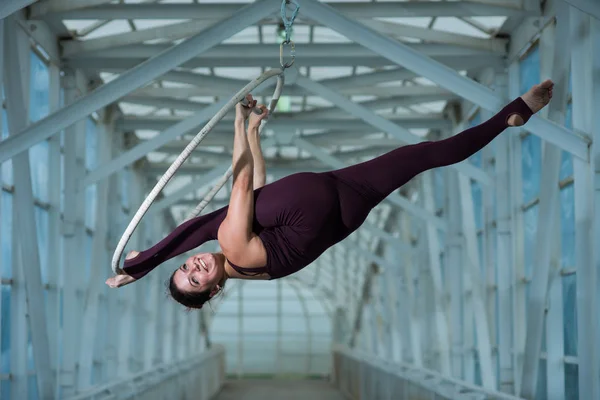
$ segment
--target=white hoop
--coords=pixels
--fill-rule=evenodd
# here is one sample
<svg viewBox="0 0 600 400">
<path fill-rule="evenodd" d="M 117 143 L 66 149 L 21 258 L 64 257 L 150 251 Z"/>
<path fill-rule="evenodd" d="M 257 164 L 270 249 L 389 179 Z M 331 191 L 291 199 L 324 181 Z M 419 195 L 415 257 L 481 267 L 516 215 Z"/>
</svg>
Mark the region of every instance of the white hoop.
<svg viewBox="0 0 600 400">
<path fill-rule="evenodd" d="M 274 112 L 276 106 L 283 88 L 284 82 L 283 69 L 274 69 L 265 72 L 257 78 L 252 81 L 231 98 L 223 107 L 203 128 L 186 147 L 156 184 L 148 196 L 141 205 L 132 219 L 118 243 L 112 258 L 111 267 L 114 273 L 119 274 L 123 274 L 122 270 L 119 266 L 119 262 L 125 248 L 133 233 L 152 204 L 163 189 L 180 167 L 187 159 L 204 138 L 223 117 L 239 102 L 245 99 L 246 95 L 256 88 L 256 87 L 270 78 L 277 77 L 277 84 L 270 105 L 270 113 Z M 230 167 L 218 183 L 213 187 L 188 218 L 198 215 L 206 206 L 227 181 L 232 174 L 232 168 Z M 260 131 L 261 133 L 268 120 L 263 120 Z"/>
</svg>

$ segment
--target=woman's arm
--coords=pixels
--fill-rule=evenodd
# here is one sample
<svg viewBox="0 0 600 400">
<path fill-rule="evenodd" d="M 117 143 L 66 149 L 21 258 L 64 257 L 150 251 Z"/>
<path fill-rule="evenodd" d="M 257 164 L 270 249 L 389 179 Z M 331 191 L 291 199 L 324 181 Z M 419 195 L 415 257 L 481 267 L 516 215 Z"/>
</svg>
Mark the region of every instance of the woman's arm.
<svg viewBox="0 0 600 400">
<path fill-rule="evenodd" d="M 233 170 L 233 180 L 231 196 L 226 218 L 220 226 L 218 236 L 219 242 L 227 258 L 236 264 L 241 263 L 248 267 L 254 267 L 263 266 L 266 262 L 266 252 L 259 237 L 251 231 L 254 214 L 254 190 L 253 186 L 254 176 L 254 162 L 253 157 L 245 130 L 245 120 L 252 111 L 255 103 L 249 96 L 249 104 L 247 108 L 237 104 L 236 111 L 233 156 L 232 166 Z"/>
<path fill-rule="evenodd" d="M 253 188 L 256 189 L 263 187 L 266 182 L 266 171 L 265 162 L 260 143 L 259 126 L 253 124 L 252 119 L 248 126 L 248 133 L 247 135 L 249 144 L 253 159 L 254 167 L 253 184 Z"/>
</svg>

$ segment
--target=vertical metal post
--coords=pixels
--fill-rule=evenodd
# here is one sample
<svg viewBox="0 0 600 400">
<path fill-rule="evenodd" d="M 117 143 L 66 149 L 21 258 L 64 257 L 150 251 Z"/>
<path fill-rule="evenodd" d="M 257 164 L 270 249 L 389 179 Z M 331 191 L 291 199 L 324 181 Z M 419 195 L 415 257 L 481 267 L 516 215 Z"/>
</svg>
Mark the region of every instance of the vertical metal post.
<svg viewBox="0 0 600 400">
<path fill-rule="evenodd" d="M 61 155 L 60 140 L 62 133 L 49 138 L 49 159 L 48 168 L 49 172 L 48 189 L 49 202 L 50 206 L 48 221 L 48 260 L 50 260 L 48 271 L 48 285 L 46 306 L 51 364 L 55 382 L 55 391 L 57 386 L 58 373 L 60 368 L 58 353 L 60 342 L 59 328 L 60 318 L 60 280 L 61 266 L 59 265 L 61 216 L 60 204 L 61 200 Z M 60 70 L 58 66 L 50 63 L 49 68 L 49 109 L 51 113 L 60 107 Z"/>
<path fill-rule="evenodd" d="M 460 199 L 456 196 L 456 192 L 453 188 L 457 186 L 457 175 L 452 171 L 445 171 L 447 179 L 446 189 L 448 201 L 448 223 L 449 229 L 447 234 L 446 243 L 447 265 L 446 264 L 447 278 L 449 285 L 450 296 L 452 351 L 452 374 L 455 378 L 464 379 L 463 361 L 465 354 L 465 349 L 463 329 L 463 315 L 465 315 L 463 308 L 463 297 L 462 276 L 464 268 L 464 264 L 462 261 L 462 245 L 463 241 L 462 236 Z"/>
<path fill-rule="evenodd" d="M 421 326 L 422 319 L 419 313 L 418 304 L 416 297 L 414 286 L 415 280 L 414 281 L 413 271 L 415 263 L 415 257 L 413 252 L 404 263 L 404 279 L 406 283 L 405 300 L 407 313 L 408 324 L 410 328 L 410 335 L 412 355 L 412 363 L 417 366 L 423 366 L 423 362 L 421 338 L 422 331 Z M 411 243 L 410 222 L 408 213 L 403 212 L 401 222 L 401 236 L 404 242 Z"/>
<path fill-rule="evenodd" d="M 529 295 L 527 315 L 527 326 L 526 349 L 522 374 L 521 396 L 534 398 L 536 393 L 538 373 L 550 271 L 552 233 L 558 224 L 556 220 L 559 200 L 559 189 L 558 185 L 561 157 L 561 149 L 549 143 L 545 143 L 541 177 L 540 190 L 539 215 L 537 229 L 534 270 Z M 560 17 L 557 21 L 556 30 L 549 27 L 542 33 L 541 45 L 542 71 L 554 77 L 556 84 L 554 91 L 554 99 L 542 113 L 547 112 L 549 118 L 560 125 L 564 125 L 566 111 L 569 65 L 569 7 L 566 3 L 558 1 L 556 12 Z"/>
<path fill-rule="evenodd" d="M 78 381 L 77 390 L 85 390 L 93 385 L 92 378 L 94 355 L 95 346 L 89 344 L 95 343 L 100 333 L 100 294 L 105 288 L 103 278 L 107 272 L 105 266 L 108 261 L 105 245 L 107 235 L 108 205 L 108 181 L 99 182 L 97 187 L 96 222 L 92 246 L 92 258 L 90 278 L 84 293 L 84 300 L 81 327 L 78 334 L 83 338 L 80 343 L 78 354 L 79 373 L 77 377 Z M 111 140 L 106 128 L 103 124 L 99 124 L 98 131 L 98 145 L 99 151 L 98 158 L 101 162 L 111 158 Z M 111 295 L 117 294 L 111 291 Z"/>
<path fill-rule="evenodd" d="M 484 387 L 491 390 L 495 390 L 496 386 L 496 382 L 495 375 L 493 371 L 489 327 L 485 306 L 484 297 L 482 292 L 483 282 L 481 278 L 480 260 L 477 247 L 476 230 L 473 210 L 474 210 L 473 202 L 469 180 L 463 176 L 459 176 L 459 187 L 462 210 L 463 228 L 465 236 L 465 246 L 466 254 L 465 283 L 470 284 L 470 296 L 472 300 L 472 307 L 473 316 L 477 338 L 476 344 L 481 372 L 482 383 Z M 465 313 L 465 317 L 469 319 L 469 314 Z"/>
<path fill-rule="evenodd" d="M 498 318 L 498 336 L 497 340 L 498 346 L 499 390 L 506 393 L 514 393 L 513 344 L 511 325 L 506 321 L 511 321 L 513 315 L 511 311 L 511 263 L 513 256 L 511 223 L 510 190 L 509 153 L 510 135 L 500 135 L 496 140 L 495 168 L 496 172 L 496 188 L 495 192 L 496 200 L 497 247 L 495 257 L 497 272 Z M 500 78 L 496 80 L 500 85 L 500 91 L 505 92 L 508 88 L 504 86 L 504 82 L 500 83 Z"/>
<path fill-rule="evenodd" d="M 54 382 L 52 376 L 45 304 L 44 303 L 44 289 L 42 285 L 41 268 L 35 217 L 29 156 L 28 151 L 13 159 L 14 187 L 13 203 L 14 217 L 14 237 L 18 247 L 15 254 L 19 253 L 17 268 L 19 272 L 14 274 L 15 279 L 24 282 L 25 298 L 19 296 L 21 301 L 26 301 L 37 377 L 38 391 L 41 398 L 51 398 L 54 394 Z M 9 131 L 12 136 L 25 129 L 28 123 L 29 63 L 30 49 L 28 39 L 14 17 L 5 19 L 4 26 L 5 30 L 4 79 Z M 25 341 L 28 336 L 25 327 L 25 337 Z"/>
<path fill-rule="evenodd" d="M 510 203 L 512 220 L 511 229 L 513 236 L 512 244 L 513 250 L 512 259 L 507 259 L 513 263 L 512 294 L 513 320 L 513 378 L 516 393 L 520 393 L 521 374 L 525 349 L 526 325 L 526 288 L 524 258 L 524 229 L 522 205 L 522 140 L 520 135 L 521 129 L 515 129 L 516 133 L 509 137 L 509 161 Z M 517 98 L 520 94 L 519 64 L 515 62 L 509 66 L 509 98 Z"/>
<path fill-rule="evenodd" d="M 550 273 L 548 287 L 548 301 L 546 319 L 546 371 L 540 371 L 540 374 L 547 373 L 547 395 L 549 399 L 556 400 L 565 400 L 565 394 L 564 328 L 563 315 L 563 289 L 561 275 L 561 264 L 560 260 L 561 252 L 561 234 L 559 212 L 560 214 L 560 207 L 556 211 L 556 226 L 551 237 L 552 243 L 550 266 Z"/>
<path fill-rule="evenodd" d="M 441 373 L 450 376 L 451 374 L 448 317 L 446 306 L 443 301 L 443 297 L 445 290 L 442 279 L 440 256 L 441 248 L 439 242 L 437 229 L 431 224 L 427 224 L 425 229 L 427 237 L 427 245 L 429 253 L 428 260 L 432 283 L 432 291 L 431 296 L 433 304 L 433 309 L 438 348 Z M 428 172 L 421 175 L 422 192 L 424 200 L 424 208 L 435 215 L 434 195 L 431 172 Z"/>
<path fill-rule="evenodd" d="M 593 141 L 590 151 L 590 164 L 574 158 L 575 236 L 575 245 L 577 301 L 577 328 L 579 388 L 580 398 L 600 399 L 600 356 L 597 345 L 600 337 L 598 294 L 600 287 L 600 253 L 597 249 L 600 236 L 600 115 L 597 111 L 600 106 L 600 52 L 600 22 L 571 7 L 571 52 L 573 115 L 573 129 L 591 134 Z"/>
</svg>

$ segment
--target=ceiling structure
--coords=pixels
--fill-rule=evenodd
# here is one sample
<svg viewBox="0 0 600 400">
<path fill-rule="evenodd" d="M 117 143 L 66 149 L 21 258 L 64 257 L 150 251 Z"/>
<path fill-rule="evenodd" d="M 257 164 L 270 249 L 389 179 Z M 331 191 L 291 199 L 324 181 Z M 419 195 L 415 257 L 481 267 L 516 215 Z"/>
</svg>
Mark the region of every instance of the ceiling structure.
<svg viewBox="0 0 600 400">
<path fill-rule="evenodd" d="M 286 71 L 286 84 L 277 109 L 263 135 L 263 150 L 267 165 L 268 182 L 300 171 L 323 171 L 367 160 L 405 144 L 450 133 L 453 128 L 451 105 L 464 101 L 458 95 L 407 69 L 310 18 L 305 5 L 299 0 L 300 10 L 293 27 L 292 39 L 296 46 L 295 65 Z M 138 159 L 152 186 L 222 103 L 267 69 L 279 68 L 279 44 L 283 40 L 279 1 L 272 1 L 273 10 L 246 28 L 234 29 L 234 35 L 174 68 L 117 101 L 120 112 L 114 125 L 115 132 L 125 133 L 130 150 L 88 175 L 84 182 L 88 186 Z M 41 20 L 55 33 L 62 37 L 58 48 L 43 38 L 43 25 L 37 27 L 37 39 L 50 57 L 58 57 L 63 68 L 79 69 L 96 88 L 112 81 L 148 60 L 193 37 L 235 18 L 236 13 L 244 13 L 253 1 L 151 0 L 53 0 L 31 4 L 29 21 Z M 322 1 L 343 15 L 440 63 L 464 76 L 475 77 L 485 70 L 504 69 L 509 50 L 508 34 L 526 17 L 540 14 L 532 2 L 516 0 L 436 1 L 364 1 Z M 174 224 L 182 221 L 206 193 L 215 179 L 227 169 L 231 159 L 233 113 L 219 123 L 181 168 L 164 191 L 164 197 L 153 205 L 152 211 L 168 210 Z M 392 196 L 370 216 L 367 227 L 353 235 L 367 260 L 385 262 L 379 257 L 378 244 L 386 242 L 383 226 L 391 208 L 403 208 L 443 228 L 445 222 L 413 203 L 419 193 L 408 184 L 401 194 Z M 207 211 L 226 204 L 230 187 L 218 193 Z M 268 104 L 272 88 L 263 85 L 254 94 L 260 102 Z M 300 280 L 314 282 L 321 268 L 310 268 L 298 275 Z M 474 178 L 484 180 L 490 178 L 468 166 L 461 171 Z M 367 270 L 357 271 L 356 282 L 346 290 L 361 286 Z M 340 252 L 355 251 L 350 244 L 342 244 Z M 350 109 L 344 101 L 348 100 L 365 111 Z M 321 288 L 326 295 L 332 289 L 326 285 Z"/>
<path fill-rule="evenodd" d="M 32 4 L 31 19 L 42 19 L 50 24 L 64 23 L 71 35 L 61 41 L 62 62 L 64 66 L 80 69 L 106 83 L 133 67 L 238 12 L 251 1 L 165 1 L 125 0 L 115 1 L 89 0 L 77 2 L 76 6 L 65 0 Z M 458 96 L 401 67 L 303 15 L 301 0 L 300 12 L 294 24 L 292 38 L 296 45 L 296 67 L 298 73 L 335 90 L 422 139 L 432 132 L 450 130 L 452 125 L 445 112 L 448 103 L 457 100 Z M 216 101 L 227 99 L 265 69 L 278 67 L 281 33 L 279 8 L 274 8 L 271 15 L 123 98 L 118 102 L 122 115 L 116 123 L 116 130 L 135 134 L 132 145 L 151 139 L 169 127 L 201 110 Z M 479 0 L 475 2 L 371 1 L 332 1 L 327 3 L 350 18 L 393 38 L 465 75 L 472 75 L 484 68 L 501 68 L 507 51 L 507 38 L 498 34 L 509 17 L 517 18 L 527 14 L 516 0 L 497 1 Z M 366 123 L 288 79 L 278 110 L 265 133 L 265 139 L 280 134 L 295 134 L 346 163 L 356 163 L 376 156 L 403 144 L 396 137 Z M 231 122 L 234 115 L 228 115 L 215 129 L 179 172 L 171 185 L 164 190 L 167 196 L 189 184 L 193 176 L 198 176 L 227 161 L 231 155 Z M 274 140 L 264 150 L 270 179 L 301 170 L 323 170 L 332 168 L 304 148 Z M 152 178 L 159 177 L 197 131 L 192 130 L 178 140 L 160 146 L 147 154 L 147 171 Z M 189 205 L 202 196 L 202 190 L 186 195 L 185 200 Z M 255 94 L 261 102 L 267 103 L 270 88 Z M 174 205 L 175 217 L 180 218 L 185 209 Z"/>
</svg>

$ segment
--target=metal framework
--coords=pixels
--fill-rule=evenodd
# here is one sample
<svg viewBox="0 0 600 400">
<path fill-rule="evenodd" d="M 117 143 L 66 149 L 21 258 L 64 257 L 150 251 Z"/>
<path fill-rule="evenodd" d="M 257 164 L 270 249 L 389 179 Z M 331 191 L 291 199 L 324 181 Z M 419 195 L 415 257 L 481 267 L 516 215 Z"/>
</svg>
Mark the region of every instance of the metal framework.
<svg viewBox="0 0 600 400">
<path fill-rule="evenodd" d="M 1 348 L 0 397 L 56 399 L 199 397 L 210 398 L 219 390 L 227 373 L 241 378 L 253 373 L 306 376 L 331 373 L 338 388 L 353 398 L 397 398 L 398 393 L 446 398 L 600 399 L 600 254 L 595 248 L 600 238 L 600 149 L 600 8 L 594 0 L 361 1 L 339 2 L 303 0 L 293 36 L 298 52 L 296 67 L 286 79 L 284 94 L 262 140 L 269 182 L 299 171 L 324 171 L 367 160 L 402 145 L 447 137 L 489 116 L 540 78 L 552 77 L 556 84 L 553 103 L 523 128 L 510 130 L 473 158 L 461 164 L 421 175 L 379 204 L 359 230 L 287 281 L 228 284 L 226 294 L 200 313 L 185 313 L 163 295 L 168 267 L 120 291 L 108 291 L 102 281 L 109 275 L 109 257 L 128 221 L 157 180 L 198 131 L 249 80 L 277 64 L 279 0 L 234 3 L 83 0 L 15 1 L 0 3 L 0 84 L 5 96 L 1 111 L 0 167 L 0 338 Z M 146 249 L 181 222 L 231 162 L 231 118 L 226 116 L 181 168 L 131 239 L 132 247 Z M 252 93 L 267 104 L 274 84 L 264 82 Z M 227 192 L 208 206 L 213 210 L 228 204 Z M 272 339 L 273 349 L 261 347 L 261 335 Z M 211 243 L 202 249 L 218 251 Z"/>
</svg>

